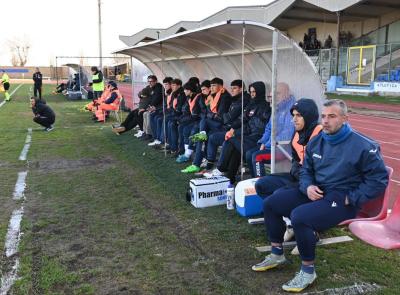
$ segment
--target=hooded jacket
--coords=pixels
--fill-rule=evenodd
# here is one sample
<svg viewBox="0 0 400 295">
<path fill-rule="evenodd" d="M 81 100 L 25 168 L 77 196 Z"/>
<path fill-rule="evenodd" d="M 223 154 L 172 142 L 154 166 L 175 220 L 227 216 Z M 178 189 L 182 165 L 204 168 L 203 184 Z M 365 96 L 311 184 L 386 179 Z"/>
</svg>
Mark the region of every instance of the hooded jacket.
<svg viewBox="0 0 400 295">
<path fill-rule="evenodd" d="M 294 179 L 299 180 L 300 169 L 304 160 L 306 146 L 310 139 L 316 135 L 322 130 L 322 126 L 318 124 L 319 118 L 319 114 L 318 107 L 312 99 L 303 98 L 298 101 L 291 107 L 290 112 L 293 116 L 293 111 L 295 110 L 300 113 L 304 120 L 304 128 L 300 131 L 296 131 L 293 136 L 291 141 L 292 151 L 292 165 L 290 173 Z M 296 147 L 302 146 L 302 150 L 300 153 L 300 155 Z"/>
<path fill-rule="evenodd" d="M 244 110 L 243 125 L 243 134 L 247 137 L 256 142 L 262 135 L 265 127 L 266 122 L 268 122 L 271 113 L 271 109 L 269 104 L 266 100 L 265 84 L 261 81 L 257 81 L 249 86 L 254 88 L 256 92 L 256 97 L 250 99 L 250 101 Z M 238 136 L 241 132 L 241 116 L 238 121 L 237 119 L 232 126 L 235 130 L 235 136 Z"/>
<path fill-rule="evenodd" d="M 53 110 L 46 104 L 39 99 L 36 99 L 35 101 L 35 105 L 36 106 L 32 107 L 32 111 L 36 117 L 37 116 L 44 117 L 49 118 L 49 119 L 54 121 L 55 119 L 55 114 Z"/>
<path fill-rule="evenodd" d="M 222 115 L 223 120 L 223 124 L 226 131 L 232 128 L 232 125 L 237 124 L 236 120 L 240 120 L 242 109 L 242 92 L 236 96 L 232 96 L 232 102 L 229 108 L 228 112 Z M 243 108 L 246 108 L 251 98 L 249 94 L 245 91 L 243 93 Z"/>
</svg>

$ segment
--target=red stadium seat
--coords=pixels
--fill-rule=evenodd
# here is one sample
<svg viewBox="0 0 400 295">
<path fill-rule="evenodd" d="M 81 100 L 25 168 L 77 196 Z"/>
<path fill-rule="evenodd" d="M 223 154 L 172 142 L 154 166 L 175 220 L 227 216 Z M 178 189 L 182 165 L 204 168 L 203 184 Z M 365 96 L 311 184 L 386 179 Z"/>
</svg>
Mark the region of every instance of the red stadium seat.
<svg viewBox="0 0 400 295">
<path fill-rule="evenodd" d="M 391 185 L 390 180 L 394 170 L 390 167 L 386 167 L 388 172 L 389 178 L 389 182 L 388 186 L 382 196 L 374 199 L 364 204 L 356 217 L 356 218 L 343 221 L 340 225 L 347 225 L 355 221 L 359 221 L 361 220 L 365 221 L 382 220 L 387 216 L 387 212 L 390 201 L 390 189 Z"/>
<path fill-rule="evenodd" d="M 398 196 L 396 200 L 392 212 L 384 220 L 368 221 L 358 221 L 352 222 L 349 226 L 349 228 L 353 234 L 359 238 L 367 243 L 380 248 L 387 249 L 396 249 L 400 248 L 400 196 Z"/>
</svg>

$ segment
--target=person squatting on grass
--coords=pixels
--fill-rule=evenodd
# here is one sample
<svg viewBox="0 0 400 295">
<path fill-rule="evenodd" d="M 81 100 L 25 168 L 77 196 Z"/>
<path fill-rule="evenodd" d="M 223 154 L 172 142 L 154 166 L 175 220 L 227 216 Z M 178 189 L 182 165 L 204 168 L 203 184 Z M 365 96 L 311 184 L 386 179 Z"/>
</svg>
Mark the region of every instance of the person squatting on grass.
<svg viewBox="0 0 400 295">
<path fill-rule="evenodd" d="M 271 243 L 272 253 L 261 262 L 251 267 L 255 271 L 265 271 L 276 267 L 286 262 L 282 245 L 285 229 L 285 225 L 282 216 L 290 217 L 302 262 L 300 270 L 293 279 L 282 285 L 283 290 L 293 292 L 300 292 L 314 282 L 317 277 L 314 264 L 315 258 L 316 237 L 315 232 L 324 231 L 329 229 L 348 219 L 354 218 L 361 207 L 367 201 L 377 197 L 384 192 L 388 183 L 388 174 L 380 152 L 379 144 L 352 129 L 348 122 L 347 105 L 341 100 L 334 99 L 325 103 L 322 112 L 322 118 L 323 132 L 316 136 L 307 144 L 305 159 L 300 171 L 299 186 L 276 191 L 266 199 L 264 205 L 265 223 L 268 237 Z"/>
<path fill-rule="evenodd" d="M 298 186 L 300 169 L 304 161 L 305 148 L 310 139 L 319 134 L 323 127 L 318 123 L 319 119 L 319 113 L 317 105 L 312 99 L 302 98 L 294 104 L 290 110 L 295 128 L 295 133 L 294 133 L 291 141 L 292 159 L 291 169 L 289 173 L 275 173 L 259 178 L 255 184 L 257 195 L 264 199 L 271 195 L 280 188 L 285 188 Z M 290 220 L 285 217 L 284 219 L 287 225 L 287 229 L 284 236 L 284 241 L 288 241 L 292 239 L 294 235 Z M 264 219 L 268 217 L 265 216 Z"/>
<path fill-rule="evenodd" d="M 45 127 L 44 131 L 50 131 L 54 129 L 53 125 L 55 121 L 55 116 L 56 118 L 54 111 L 48 106 L 44 100 L 39 99 L 35 97 L 31 97 L 30 101 L 31 105 L 32 111 L 34 115 L 33 121 Z"/>
</svg>

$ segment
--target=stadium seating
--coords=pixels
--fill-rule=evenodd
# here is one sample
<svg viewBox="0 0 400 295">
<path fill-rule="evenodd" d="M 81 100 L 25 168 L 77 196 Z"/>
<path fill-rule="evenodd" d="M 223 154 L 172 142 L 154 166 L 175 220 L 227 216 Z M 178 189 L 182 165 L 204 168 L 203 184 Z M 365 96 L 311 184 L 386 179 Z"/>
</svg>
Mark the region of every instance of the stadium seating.
<svg viewBox="0 0 400 295">
<path fill-rule="evenodd" d="M 363 205 L 356 218 L 343 221 L 340 225 L 347 225 L 353 222 L 362 220 L 365 221 L 382 220 L 387 216 L 387 212 L 390 201 L 390 192 L 391 184 L 390 180 L 394 170 L 390 167 L 386 167 L 388 172 L 389 178 L 389 183 L 383 195 L 368 202 Z"/>
<path fill-rule="evenodd" d="M 392 212 L 384 220 L 366 221 L 356 221 L 350 224 L 349 227 L 350 231 L 356 236 L 367 243 L 380 248 L 387 249 L 400 249 L 400 196 L 398 196 L 396 200 Z"/>
</svg>

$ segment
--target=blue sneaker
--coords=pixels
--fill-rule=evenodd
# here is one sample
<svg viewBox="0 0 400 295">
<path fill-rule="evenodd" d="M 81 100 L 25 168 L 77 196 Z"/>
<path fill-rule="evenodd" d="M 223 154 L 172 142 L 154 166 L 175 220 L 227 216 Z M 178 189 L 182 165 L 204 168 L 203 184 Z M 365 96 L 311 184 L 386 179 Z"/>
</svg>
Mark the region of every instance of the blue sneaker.
<svg viewBox="0 0 400 295">
<path fill-rule="evenodd" d="M 190 159 L 183 154 L 184 155 L 179 155 L 177 159 L 176 160 L 177 163 L 181 163 L 188 162 Z"/>
</svg>

